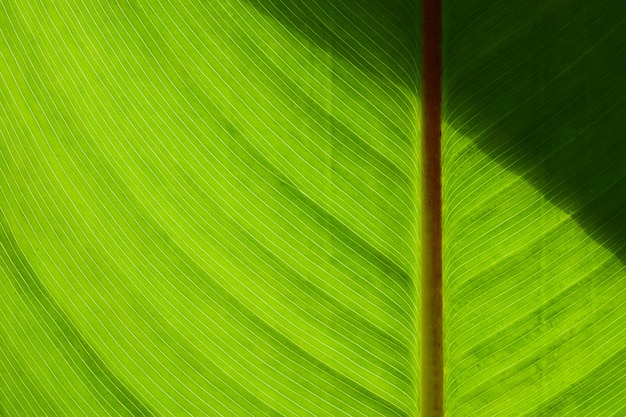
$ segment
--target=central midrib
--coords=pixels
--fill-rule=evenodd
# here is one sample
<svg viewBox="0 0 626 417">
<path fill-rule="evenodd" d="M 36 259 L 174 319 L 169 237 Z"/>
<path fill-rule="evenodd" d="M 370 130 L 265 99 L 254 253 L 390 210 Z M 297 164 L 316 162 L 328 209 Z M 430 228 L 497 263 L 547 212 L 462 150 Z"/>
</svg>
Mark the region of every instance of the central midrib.
<svg viewBox="0 0 626 417">
<path fill-rule="evenodd" d="M 423 0 L 422 49 L 422 117 L 421 160 L 421 219 L 420 294 L 420 324 L 420 401 L 421 417 L 443 417 L 443 324 L 442 281 L 442 199 L 441 176 L 441 0 Z"/>
</svg>

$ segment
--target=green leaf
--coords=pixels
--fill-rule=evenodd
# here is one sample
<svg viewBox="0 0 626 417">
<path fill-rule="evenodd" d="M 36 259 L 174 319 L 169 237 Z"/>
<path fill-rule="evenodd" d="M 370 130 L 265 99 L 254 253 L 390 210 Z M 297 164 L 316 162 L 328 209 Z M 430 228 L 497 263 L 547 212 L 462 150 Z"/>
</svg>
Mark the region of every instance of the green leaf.
<svg viewBox="0 0 626 417">
<path fill-rule="evenodd" d="M 623 215 L 626 204 L 626 61 L 622 52 L 626 47 L 626 21 L 622 2 L 590 3 L 576 0 L 508 3 L 495 1 L 450 1 L 444 1 L 444 233 L 446 408 L 448 416 L 615 416 L 626 415 L 626 327 L 625 249 L 626 221 Z"/>
<path fill-rule="evenodd" d="M 375 10 L 353 2 L 336 5 L 331 1 L 282 3 L 234 1 L 2 2 L 1 119 L 2 298 L 0 414 L 14 416 L 144 415 L 149 416 L 230 415 L 367 416 L 412 414 L 416 408 L 415 365 L 415 193 L 417 5 L 405 2 L 380 3 Z"/>
<path fill-rule="evenodd" d="M 0 11 L 0 416 L 418 416 L 420 403 L 419 357 L 419 256 L 422 243 L 419 236 L 420 126 L 420 1 L 321 0 L 47 1 L 3 0 Z M 549 0 L 520 2 L 444 0 L 443 123 L 445 416 L 622 416 L 626 414 L 626 268 L 626 146 L 625 9 L 620 2 L 591 3 L 580 0 Z"/>
</svg>

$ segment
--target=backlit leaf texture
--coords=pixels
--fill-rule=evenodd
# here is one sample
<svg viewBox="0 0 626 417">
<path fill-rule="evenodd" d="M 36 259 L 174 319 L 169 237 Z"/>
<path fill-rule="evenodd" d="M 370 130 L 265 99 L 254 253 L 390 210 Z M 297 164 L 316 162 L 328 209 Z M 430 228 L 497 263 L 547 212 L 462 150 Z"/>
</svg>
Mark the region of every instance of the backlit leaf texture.
<svg viewBox="0 0 626 417">
<path fill-rule="evenodd" d="M 446 368 L 446 416 L 626 416 L 626 246 L 626 57 L 626 10 L 622 2 L 544 1 L 513 2 L 445 0 L 444 5 L 443 79 L 444 237 L 445 356 Z"/>
<path fill-rule="evenodd" d="M 293 0 L 147 1 L 4 0 L 0 4 L 0 416 L 419 416 L 419 252 L 420 183 L 420 1 Z M 626 140 L 626 6 L 617 1 L 535 0 L 521 2 L 443 0 L 443 117 L 445 416 L 626 416 Z"/>
<path fill-rule="evenodd" d="M 417 5 L 393 0 L 372 8 L 359 2 L 305 1 L 6 1 L 0 5 L 1 198 L 0 415 L 14 416 L 406 416 L 416 411 L 416 265 L 417 93 Z"/>
</svg>

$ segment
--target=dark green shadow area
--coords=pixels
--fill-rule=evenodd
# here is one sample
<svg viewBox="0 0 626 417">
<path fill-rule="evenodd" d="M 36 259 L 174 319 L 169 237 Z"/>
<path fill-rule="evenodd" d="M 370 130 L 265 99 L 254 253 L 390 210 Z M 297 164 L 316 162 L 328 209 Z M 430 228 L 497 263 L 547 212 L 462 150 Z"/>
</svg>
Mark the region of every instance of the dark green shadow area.
<svg viewBox="0 0 626 417">
<path fill-rule="evenodd" d="M 521 175 L 572 216 L 595 239 L 626 261 L 626 53 L 626 2 L 608 1 L 601 5 L 580 0 L 535 0 L 513 4 L 490 0 L 465 2 L 444 0 L 444 75 L 444 122 L 476 141 L 476 145 L 504 167 Z M 380 79 L 390 80 L 414 90 L 418 79 L 415 64 L 419 59 L 419 2 L 402 0 L 360 2 L 353 0 L 308 2 L 304 0 L 245 0 L 256 9 L 360 69 Z"/>
<path fill-rule="evenodd" d="M 626 3 L 621 1 L 589 2 L 578 0 L 533 1 L 512 3 L 489 0 L 467 2 L 451 0 L 444 2 L 444 122 L 473 140 L 476 146 L 503 166 L 521 175 L 580 224 L 588 234 L 626 262 Z"/>
<path fill-rule="evenodd" d="M 419 2 L 414 0 L 371 0 L 367 1 L 349 0 L 242 0 L 260 12 L 275 19 L 290 30 L 325 50 L 333 56 L 344 60 L 375 79 L 384 83 L 391 82 L 414 91 L 418 80 L 416 65 L 419 59 L 419 43 L 420 33 Z"/>
<path fill-rule="evenodd" d="M 626 19 L 626 3 L 620 1 L 590 2 L 579 0 L 529 0 L 515 3 L 501 0 L 444 0 L 443 65 L 443 123 L 448 154 L 444 154 L 456 203 L 467 205 L 456 211 L 455 237 L 463 241 L 450 256 L 476 260 L 477 269 L 459 267 L 447 277 L 449 285 L 447 361 L 454 364 L 447 375 L 446 400 L 448 415 L 509 416 L 621 415 L 623 410 L 623 332 L 626 250 Z M 489 245 L 469 245 L 494 230 Z M 466 211 L 468 203 L 484 213 L 482 217 Z"/>
</svg>

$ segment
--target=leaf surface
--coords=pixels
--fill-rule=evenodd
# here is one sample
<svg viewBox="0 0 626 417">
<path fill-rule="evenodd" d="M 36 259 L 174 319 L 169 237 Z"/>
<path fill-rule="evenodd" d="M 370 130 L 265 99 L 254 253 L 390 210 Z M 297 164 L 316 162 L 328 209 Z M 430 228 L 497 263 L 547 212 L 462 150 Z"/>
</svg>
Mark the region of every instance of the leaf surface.
<svg viewBox="0 0 626 417">
<path fill-rule="evenodd" d="M 420 2 L 404 0 L 361 2 L 355 0 L 93 1 L 6 1 L 0 6 L 0 416 L 419 416 L 419 253 L 419 182 Z M 527 1 L 515 4 L 489 0 L 443 0 L 443 121 L 445 416 L 622 416 L 626 414 L 626 280 L 626 191 L 626 12 L 620 2 L 592 3 L 576 0 Z"/>
<path fill-rule="evenodd" d="M 416 95 L 416 7 L 399 1 L 369 9 L 357 3 L 230 1 L 1 2 L 1 183 L 2 371 L 0 414 L 15 416 L 133 415 L 338 416 L 410 415 L 415 408 L 415 283 Z"/>
<path fill-rule="evenodd" d="M 626 309 L 626 275 L 624 249 L 626 194 L 626 118 L 626 59 L 622 52 L 626 46 L 626 12 L 620 2 L 546 1 L 517 2 L 445 0 L 444 5 L 444 79 L 444 216 L 446 408 L 448 416 L 617 416 L 626 414 L 626 348 L 624 344 Z"/>
</svg>

